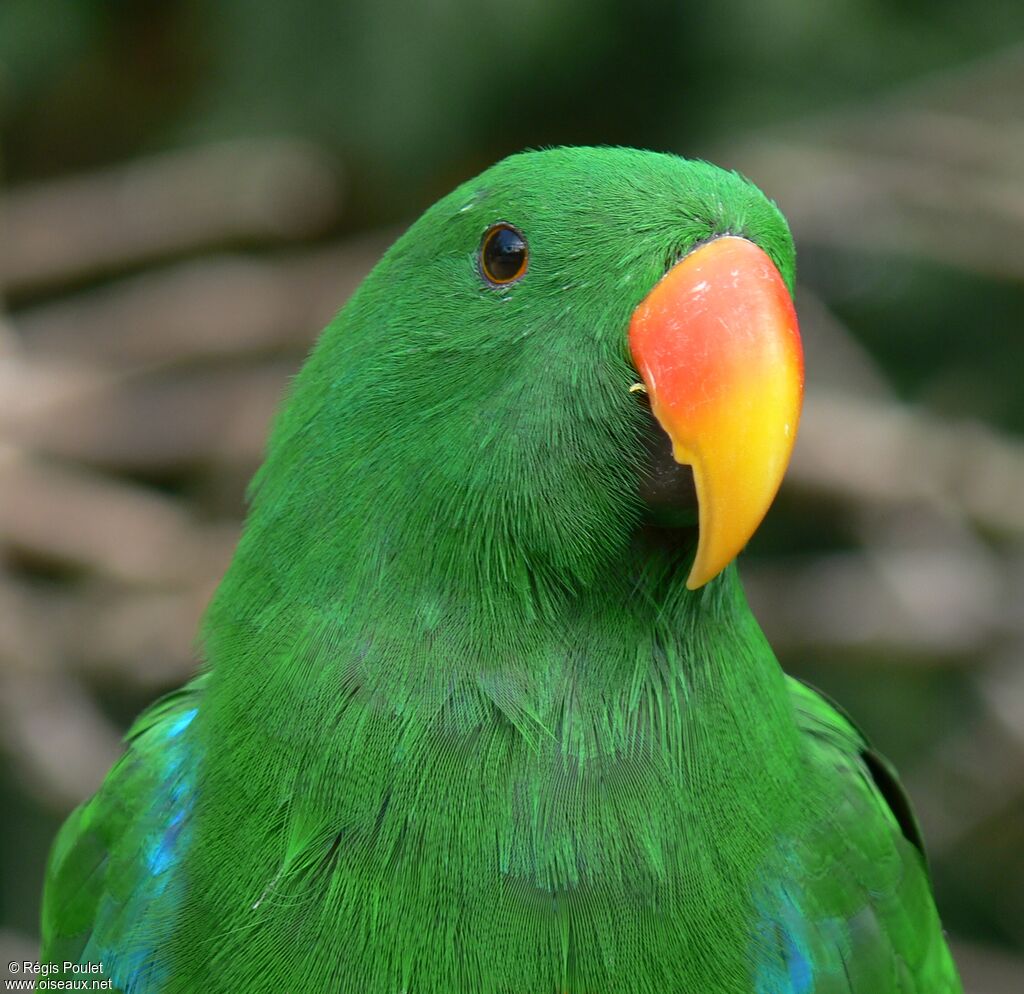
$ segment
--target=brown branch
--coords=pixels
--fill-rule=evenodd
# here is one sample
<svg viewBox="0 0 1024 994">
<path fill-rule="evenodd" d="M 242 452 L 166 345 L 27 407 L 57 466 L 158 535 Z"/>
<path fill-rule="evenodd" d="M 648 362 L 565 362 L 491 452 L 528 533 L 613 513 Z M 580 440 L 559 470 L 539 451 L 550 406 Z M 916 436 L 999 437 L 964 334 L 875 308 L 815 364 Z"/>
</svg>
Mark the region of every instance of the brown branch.
<svg viewBox="0 0 1024 994">
<path fill-rule="evenodd" d="M 1024 989 L 1024 961 L 1020 957 L 973 942 L 955 938 L 951 942 L 954 957 L 966 991 L 970 994 L 1016 994 Z"/>
<path fill-rule="evenodd" d="M 989 599 L 1001 576 L 983 560 L 939 548 L 913 550 L 854 552 L 815 557 L 807 562 L 773 566 L 746 563 L 742 570 L 757 617 L 761 618 L 770 641 L 780 653 L 807 648 L 820 649 L 826 657 L 832 658 L 837 650 L 872 650 L 898 653 L 902 659 L 917 659 L 927 665 L 944 665 L 951 660 L 979 665 L 993 652 L 1002 636 L 1017 627 L 1013 608 Z"/>
<path fill-rule="evenodd" d="M 800 284 L 795 292 L 807 368 L 810 372 L 816 392 L 830 394 L 834 392 L 866 398 L 893 399 L 893 392 L 877 362 L 810 287 Z"/>
<path fill-rule="evenodd" d="M 6 581 L 0 582 L 0 740 L 27 792 L 54 808 L 68 809 L 97 788 L 121 749 L 118 735 L 93 702 L 92 698 L 62 669 L 43 614 L 37 613 L 31 600 L 22 596 L 14 584 Z"/>
<path fill-rule="evenodd" d="M 0 459 L 0 544 L 35 557 L 94 572 L 125 582 L 151 586 L 189 584 L 196 575 L 208 575 L 227 563 L 236 534 L 234 526 L 197 526 L 180 503 L 143 488 L 32 457 L 8 448 Z"/>
<path fill-rule="evenodd" d="M 6 964 L 13 961 L 20 964 L 26 961 L 35 963 L 38 959 L 39 942 L 25 935 L 8 929 L 0 929 L 0 963 L 6 970 Z M 17 979 L 25 979 L 19 972 Z"/>
<path fill-rule="evenodd" d="M 886 251 L 930 259 L 983 275 L 1014 279 L 1024 277 L 1024 180 L 1019 175 L 979 176 L 942 161 L 885 155 L 864 151 L 857 147 L 829 147 L 807 141 L 774 139 L 729 155 L 731 159 L 744 161 L 746 172 L 775 198 L 786 212 L 798 242 L 854 247 L 874 253 Z"/>
<path fill-rule="evenodd" d="M 1011 97 L 1024 87 L 1024 45 L 1016 44 L 967 66 L 918 81 L 887 98 L 776 128 L 712 151 L 711 159 L 736 166 L 779 201 L 799 242 L 853 247 L 876 254 L 881 251 L 913 255 L 989 276 L 1018 279 L 1024 274 L 1024 123 L 1020 101 Z"/>
<path fill-rule="evenodd" d="M 307 347 L 379 258 L 393 233 L 381 232 L 339 245 L 282 258 L 262 259 L 240 256 L 225 256 L 177 264 L 70 297 L 16 312 L 14 321 L 32 355 L 43 354 L 115 363 L 118 367 L 233 357 L 266 350 Z"/>
<path fill-rule="evenodd" d="M 863 503 L 911 503 L 917 501 L 950 506 L 978 524 L 1011 534 L 1024 534 L 1024 506 L 1019 495 L 1024 492 L 1024 445 L 977 423 L 942 423 L 921 411 L 894 404 L 834 394 L 826 396 L 809 390 L 789 479 L 797 488 Z"/>
<path fill-rule="evenodd" d="M 172 254 L 242 240 L 275 240 L 305 236 L 323 229 L 337 214 L 336 168 L 314 147 L 295 140 L 237 142 L 185 149 L 87 176 L 69 178 L 9 190 L 1 206 L 5 236 L 0 241 L 0 284 L 17 291 L 60 284 Z"/>
<path fill-rule="evenodd" d="M 50 622 L 61 659 L 69 670 L 89 682 L 114 680 L 153 691 L 184 681 L 196 667 L 196 637 L 200 620 L 226 563 L 210 563 L 206 574 L 197 572 L 189 587 L 179 590 L 147 590 L 94 580 L 83 582 L 64 595 L 49 592 L 38 596 Z"/>
<path fill-rule="evenodd" d="M 288 379 L 301 362 L 297 356 L 293 361 L 274 361 L 251 368 L 198 369 L 175 375 L 145 375 L 111 380 L 105 388 L 78 394 L 64 403 L 49 405 L 26 416 L 11 419 L 4 425 L 6 437 L 24 448 L 111 469 L 165 473 L 205 465 L 240 466 L 251 472 L 261 457 L 271 418 L 279 403 Z M 0 402 L 0 425 L 4 405 Z"/>
<path fill-rule="evenodd" d="M 1012 708 L 994 709 L 983 700 L 982 710 L 963 727 L 947 734 L 926 764 L 908 772 L 906 783 L 915 801 L 933 853 L 948 853 L 967 840 L 976 829 L 1017 809 L 1024 795 L 1024 742 L 1020 733 L 1022 712 L 1018 709 L 1022 646 L 1019 642 L 1007 664 L 988 669 L 983 683 L 992 691 L 1011 693 L 1016 698 L 1011 711 L 1017 727 L 1009 727 L 1004 719 Z"/>
</svg>

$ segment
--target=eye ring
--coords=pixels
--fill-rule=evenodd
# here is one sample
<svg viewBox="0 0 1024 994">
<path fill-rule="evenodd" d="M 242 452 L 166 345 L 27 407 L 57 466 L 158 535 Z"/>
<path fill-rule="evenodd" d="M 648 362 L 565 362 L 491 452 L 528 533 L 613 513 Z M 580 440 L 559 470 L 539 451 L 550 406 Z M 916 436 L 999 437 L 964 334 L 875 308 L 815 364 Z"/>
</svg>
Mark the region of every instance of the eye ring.
<svg viewBox="0 0 1024 994">
<path fill-rule="evenodd" d="M 478 254 L 478 265 L 480 273 L 487 282 L 494 286 L 506 286 L 518 281 L 526 274 L 529 258 L 529 249 L 525 237 L 520 230 L 510 223 L 502 221 L 490 226 L 483 236 Z"/>
</svg>

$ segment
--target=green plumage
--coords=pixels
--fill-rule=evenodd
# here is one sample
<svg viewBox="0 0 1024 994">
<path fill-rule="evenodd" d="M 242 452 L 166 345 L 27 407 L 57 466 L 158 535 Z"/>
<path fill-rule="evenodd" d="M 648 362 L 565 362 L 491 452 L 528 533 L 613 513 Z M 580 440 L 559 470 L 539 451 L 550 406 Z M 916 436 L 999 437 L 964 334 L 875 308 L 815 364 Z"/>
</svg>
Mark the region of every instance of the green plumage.
<svg viewBox="0 0 1024 994">
<path fill-rule="evenodd" d="M 693 545 L 666 543 L 647 526 L 638 492 L 648 420 L 629 387 L 636 379 L 625 337 L 632 312 L 673 261 L 716 233 L 742 234 L 764 248 L 792 288 L 793 250 L 783 217 L 751 184 L 709 165 L 624 149 L 558 149 L 508 158 L 436 204 L 396 243 L 329 327 L 293 385 L 254 485 L 246 532 L 203 625 L 204 676 L 144 715 L 101 792 L 69 818 L 53 850 L 44 907 L 44 956 L 101 960 L 124 991 L 322 991 L 376 994 L 661 994 L 943 994 L 960 990 L 940 929 L 913 828 L 886 804 L 887 774 L 849 723 L 812 691 L 786 680 L 747 607 L 733 566 L 698 592 L 684 588 Z M 531 245 L 527 276 L 505 289 L 487 285 L 476 266 L 481 235 L 497 220 L 514 223 Z"/>
</svg>

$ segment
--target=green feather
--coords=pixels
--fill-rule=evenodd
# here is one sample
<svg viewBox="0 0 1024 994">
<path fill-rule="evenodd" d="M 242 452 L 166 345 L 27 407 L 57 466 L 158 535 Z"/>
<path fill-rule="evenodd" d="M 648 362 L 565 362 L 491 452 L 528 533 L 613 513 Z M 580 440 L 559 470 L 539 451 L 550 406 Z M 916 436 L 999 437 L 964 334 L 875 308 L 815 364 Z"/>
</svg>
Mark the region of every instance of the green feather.
<svg viewBox="0 0 1024 994">
<path fill-rule="evenodd" d="M 626 332 L 632 312 L 673 261 L 715 234 L 741 234 L 763 247 L 793 289 L 794 253 L 783 216 L 746 180 L 707 164 L 627 149 L 556 149 L 511 157 L 442 199 L 400 238 L 321 337 L 276 421 L 241 543 L 202 628 L 206 673 L 186 694 L 150 716 L 98 796 L 73 816 L 58 839 L 48 880 L 45 955 L 59 960 L 73 934 L 111 957 L 131 991 L 326 991 L 427 994 L 698 992 L 702 994 L 959 991 L 937 920 L 923 862 L 872 778 L 859 734 L 813 692 L 787 682 L 747 607 L 733 567 L 695 593 L 684 588 L 693 545 L 671 548 L 652 538 L 638 494 L 646 422 L 633 394 Z M 527 276 L 500 290 L 481 280 L 475 256 L 483 234 L 497 220 L 515 224 L 531 245 Z M 162 763 L 170 753 L 187 756 L 187 836 L 170 846 Z M 156 892 L 143 852 L 156 839 L 178 860 L 168 873 L 178 885 Z M 191 707 L 199 713 L 180 738 L 167 738 Z"/>
</svg>

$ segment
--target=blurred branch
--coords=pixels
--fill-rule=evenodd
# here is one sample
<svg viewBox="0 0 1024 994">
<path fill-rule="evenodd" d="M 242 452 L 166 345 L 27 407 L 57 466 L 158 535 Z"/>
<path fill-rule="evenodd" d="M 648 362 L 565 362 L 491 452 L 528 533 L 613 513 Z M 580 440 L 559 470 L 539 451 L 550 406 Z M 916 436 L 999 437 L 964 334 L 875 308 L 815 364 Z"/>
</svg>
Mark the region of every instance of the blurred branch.
<svg viewBox="0 0 1024 994">
<path fill-rule="evenodd" d="M 945 738 L 928 762 L 911 771 L 906 779 L 916 803 L 933 854 L 939 855 L 951 852 L 981 826 L 1015 809 L 1024 796 L 1024 733 L 1019 719 L 1024 668 L 1020 664 L 1022 646 L 1019 641 L 1013 648 L 1011 658 L 983 672 L 982 713 L 973 721 Z M 1003 694 L 1009 695 L 1007 701 L 997 700 Z"/>
<path fill-rule="evenodd" d="M 1008 279 L 1024 278 L 1024 106 L 1017 96 L 1024 90 L 1024 45 L 1016 44 L 953 71 L 947 70 L 918 81 L 886 99 L 823 117 L 812 117 L 720 149 L 712 157 L 737 166 L 777 199 L 790 221 L 797 242 L 852 247 L 874 254 L 886 251 L 911 254 L 976 273 Z"/>
<path fill-rule="evenodd" d="M 810 373 L 816 391 L 823 396 L 835 392 L 856 397 L 894 400 L 893 392 L 882 371 L 874 359 L 812 289 L 803 283 L 797 286 L 796 295 L 806 366 Z"/>
<path fill-rule="evenodd" d="M 92 571 L 130 583 L 146 585 L 189 583 L 197 574 L 208 575 L 211 563 L 225 564 L 236 536 L 235 526 L 197 525 L 179 503 L 145 488 L 32 457 L 9 448 L 0 452 L 0 542 L 8 548 L 45 560 Z"/>
<path fill-rule="evenodd" d="M 955 508 L 977 524 L 1011 534 L 1024 534 L 1024 506 L 1018 496 L 1024 492 L 1024 444 L 1002 436 L 980 423 L 943 423 L 925 413 L 901 405 L 835 394 L 824 396 L 812 390 L 808 394 L 791 470 L 791 482 L 800 488 L 825 493 L 854 502 L 935 502 Z"/>
<path fill-rule="evenodd" d="M 833 147 L 798 139 L 764 141 L 745 149 L 742 155 L 746 171 L 777 198 L 788 216 L 798 241 L 858 248 L 875 253 L 886 250 L 915 255 L 985 275 L 1016 279 L 1024 278 L 1024 169 L 986 177 L 955 163 L 921 154 L 921 149 L 905 155 L 876 152 L 860 147 Z M 992 127 L 992 137 L 1006 141 L 1005 130 Z M 1024 127 L 1015 140 L 1024 143 Z"/>
<path fill-rule="evenodd" d="M 172 472 L 216 463 L 254 468 L 262 453 L 270 420 L 281 398 L 288 377 L 298 366 L 298 360 L 291 362 L 275 361 L 250 368 L 201 369 L 178 375 L 143 375 L 111 381 L 108 386 L 10 421 L 5 426 L 7 436 L 21 446 L 110 469 Z M 0 402 L 0 424 L 3 419 L 3 406 Z"/>
<path fill-rule="evenodd" d="M 181 252 L 243 240 L 274 240 L 304 237 L 324 229 L 337 215 L 336 167 L 316 148 L 295 140 L 235 142 L 182 150 L 86 176 L 52 181 L 8 191 L 1 206 L 5 234 L 0 244 L 0 285 L 19 292 L 64 283 Z"/>
<path fill-rule="evenodd" d="M 34 962 L 38 959 L 38 942 L 22 934 L 5 929 L 0 929 L 0 964 L 5 965 L 13 961 L 20 963 L 25 961 Z"/>
<path fill-rule="evenodd" d="M 394 233 L 385 231 L 328 248 L 280 259 L 266 260 L 227 256 L 187 262 L 130 278 L 59 301 L 18 311 L 17 329 L 34 353 L 123 364 L 177 363 L 203 358 L 227 358 L 270 349 L 308 347 L 316 334 L 345 301 L 379 257 Z"/>
<path fill-rule="evenodd" d="M 272 262 L 225 258 L 179 265 L 18 313 L 16 321 L 26 352 L 0 361 L 0 379 L 12 387 L 0 393 L 0 428 L 20 445 L 94 464 L 138 470 L 225 460 L 251 467 L 262 453 L 267 426 L 289 376 L 321 326 L 354 289 L 383 247 L 384 236 L 377 234 L 349 244 Z M 271 362 L 251 367 L 219 366 L 163 374 L 160 368 L 203 360 L 237 358 L 290 347 L 295 357 L 287 363 Z"/>
<path fill-rule="evenodd" d="M 22 596 L 16 585 L 0 577 L 0 616 L 5 620 L 0 629 L 0 741 L 27 792 L 59 810 L 67 810 L 96 789 L 120 752 L 119 737 L 89 696 L 63 668 L 50 637 L 44 614 L 37 613 L 31 600 Z"/>
<path fill-rule="evenodd" d="M 932 666 L 973 657 L 975 665 L 998 644 L 1000 638 L 1017 626 L 1016 606 L 989 599 L 1000 578 L 982 558 L 939 548 L 923 549 L 839 553 L 774 567 L 747 565 L 743 576 L 772 644 L 780 653 L 808 647 L 820 649 L 826 656 L 838 649 L 865 648 L 878 649 Z"/>
<path fill-rule="evenodd" d="M 967 994 L 1016 994 L 1024 988 L 1024 960 L 972 942 L 953 938 L 952 949 Z"/>
<path fill-rule="evenodd" d="M 70 670 L 90 682 L 98 680 L 134 686 L 150 693 L 184 681 L 195 667 L 196 632 L 204 610 L 227 564 L 228 555 L 223 563 L 211 563 L 206 575 L 198 572 L 189 588 L 178 590 L 147 590 L 114 583 L 91 581 L 64 595 L 49 593 L 37 595 L 48 616 L 62 658 Z"/>
</svg>

